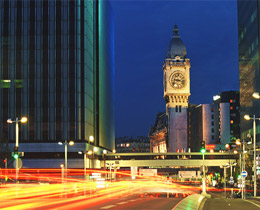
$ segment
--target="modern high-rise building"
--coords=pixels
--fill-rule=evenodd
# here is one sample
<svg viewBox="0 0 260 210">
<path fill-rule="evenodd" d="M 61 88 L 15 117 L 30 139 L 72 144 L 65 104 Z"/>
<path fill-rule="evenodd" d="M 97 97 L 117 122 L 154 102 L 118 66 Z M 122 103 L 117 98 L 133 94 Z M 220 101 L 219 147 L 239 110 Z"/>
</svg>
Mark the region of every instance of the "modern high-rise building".
<svg viewBox="0 0 260 210">
<path fill-rule="evenodd" d="M 252 128 L 253 124 L 251 120 L 249 121 L 244 120 L 243 117 L 245 114 L 249 114 L 251 116 L 256 115 L 258 118 L 260 115 L 260 100 L 252 99 L 252 93 L 260 91 L 260 62 L 259 58 L 260 48 L 260 29 L 259 25 L 260 13 L 260 0 L 245 1 L 247 0 L 238 0 L 237 4 L 238 22 L 239 66 L 239 73 L 240 93 L 241 125 L 240 124 L 241 132 L 241 138 L 245 139 L 249 133 L 253 134 Z M 256 131 L 257 135 L 257 139 L 259 139 L 260 131 L 260 125 L 258 122 Z"/>
<path fill-rule="evenodd" d="M 25 116 L 28 117 L 28 122 L 21 125 L 19 135 L 19 143 L 55 143 L 59 141 L 72 140 L 79 142 L 86 142 L 90 136 L 94 136 L 94 145 L 111 150 L 114 148 L 114 47 L 113 18 L 109 1 L 103 0 L 4 0 L 0 2 L 0 132 L 2 141 L 15 142 L 15 124 L 6 124 L 7 119 Z"/>
</svg>

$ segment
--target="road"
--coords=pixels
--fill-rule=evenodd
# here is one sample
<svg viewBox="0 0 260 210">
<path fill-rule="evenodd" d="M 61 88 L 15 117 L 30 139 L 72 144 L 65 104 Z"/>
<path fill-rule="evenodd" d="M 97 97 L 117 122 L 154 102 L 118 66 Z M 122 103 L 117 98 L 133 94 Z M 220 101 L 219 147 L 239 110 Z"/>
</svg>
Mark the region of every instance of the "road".
<svg viewBox="0 0 260 210">
<path fill-rule="evenodd" d="M 153 197 L 149 196 L 141 197 L 130 196 L 128 197 L 122 198 L 114 200 L 111 200 L 111 201 L 101 205 L 98 205 L 92 208 L 87 208 L 90 210 L 102 210 L 106 209 L 121 210 L 148 210 L 170 210 L 179 202 L 184 198 L 180 197 L 178 198 L 170 197 L 171 198 L 163 197 Z"/>
<path fill-rule="evenodd" d="M 52 210 L 88 209 L 89 210 L 104 209 L 145 210 L 143 209 L 160 210 L 170 210 L 184 198 L 191 194 L 198 192 L 197 187 L 185 186 L 175 183 L 168 182 L 166 179 L 160 178 L 147 178 L 143 179 L 139 178 L 135 180 L 128 179 L 113 181 L 98 178 L 96 179 L 87 180 L 76 178 L 78 176 L 61 177 L 60 174 L 55 171 L 46 171 L 43 173 L 29 173 L 33 175 L 28 176 L 28 172 L 25 177 L 21 173 L 19 183 L 12 183 L 8 182 L 0 186 L 0 210 L 33 210 L 31 209 L 43 210 L 47 209 Z M 14 177 L 13 173 L 9 173 L 9 177 Z M 27 178 L 31 178 L 29 182 Z M 38 182 L 42 180 L 45 182 Z"/>
<path fill-rule="evenodd" d="M 99 210 L 103 210 L 107 209 L 116 210 L 153 210 L 170 210 L 179 202 L 183 199 L 181 196 L 177 198 L 173 197 L 166 198 L 168 197 L 145 196 L 143 197 L 134 195 L 132 196 L 120 197 L 114 198 L 116 197 L 110 198 L 108 197 L 101 200 L 96 199 L 94 203 L 89 202 L 86 198 L 77 199 L 76 201 L 71 200 L 66 202 L 62 202 L 61 204 L 57 203 L 40 208 L 37 208 L 37 210 L 47 210 L 45 209 L 53 210 L 66 209 Z"/>
</svg>

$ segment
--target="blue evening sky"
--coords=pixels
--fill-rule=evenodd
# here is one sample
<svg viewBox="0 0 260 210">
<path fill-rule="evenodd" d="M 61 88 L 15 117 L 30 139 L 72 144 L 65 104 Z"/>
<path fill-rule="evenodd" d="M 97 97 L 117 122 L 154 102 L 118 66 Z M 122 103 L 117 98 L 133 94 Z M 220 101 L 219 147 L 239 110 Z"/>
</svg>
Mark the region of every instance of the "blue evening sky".
<svg viewBox="0 0 260 210">
<path fill-rule="evenodd" d="M 156 1 L 140 0 L 136 1 L 120 0 L 110 0 L 114 14 L 115 34 L 115 98 L 116 96 L 115 112 L 116 137 L 125 136 L 147 136 L 151 125 L 154 124 L 156 113 L 160 111 L 165 111 L 165 104 L 163 96 L 163 74 L 162 67 L 168 45 L 171 39 L 173 25 L 177 24 L 180 30 L 179 33 L 187 49 L 187 57 L 190 58 L 191 66 L 190 72 L 191 82 L 191 90 L 190 103 L 195 104 L 212 103 L 212 97 L 217 94 L 223 91 L 234 90 L 239 90 L 238 65 L 237 9 L 236 0 L 186 0 Z"/>
</svg>

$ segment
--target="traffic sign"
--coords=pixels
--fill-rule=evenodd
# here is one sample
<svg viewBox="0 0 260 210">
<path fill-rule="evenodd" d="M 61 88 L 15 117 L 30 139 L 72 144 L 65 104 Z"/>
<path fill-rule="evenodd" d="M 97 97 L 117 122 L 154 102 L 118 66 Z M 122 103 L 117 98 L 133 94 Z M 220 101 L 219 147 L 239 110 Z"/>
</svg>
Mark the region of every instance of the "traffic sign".
<svg viewBox="0 0 260 210">
<path fill-rule="evenodd" d="M 230 180 L 230 184 L 234 184 L 234 180 Z"/>
<path fill-rule="evenodd" d="M 246 176 L 247 178 L 247 171 L 242 171 L 241 176 L 245 178 Z"/>
</svg>

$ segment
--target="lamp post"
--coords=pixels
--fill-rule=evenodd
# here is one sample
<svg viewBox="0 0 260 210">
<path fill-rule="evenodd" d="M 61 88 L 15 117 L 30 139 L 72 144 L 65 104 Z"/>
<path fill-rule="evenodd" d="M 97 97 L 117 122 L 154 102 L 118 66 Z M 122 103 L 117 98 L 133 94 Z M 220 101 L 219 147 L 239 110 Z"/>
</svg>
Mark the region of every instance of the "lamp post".
<svg viewBox="0 0 260 210">
<path fill-rule="evenodd" d="M 15 150 L 19 151 L 18 150 L 19 146 L 19 128 L 18 124 L 19 122 L 22 123 L 26 123 L 28 121 L 27 117 L 22 117 L 19 121 L 19 119 L 17 116 L 15 120 L 8 119 L 7 122 L 8 123 L 16 123 L 16 139 Z M 17 156 L 13 157 L 16 159 L 16 182 L 18 178 L 18 165 L 19 153 L 17 154 L 13 154 Z"/>
<path fill-rule="evenodd" d="M 256 120 L 260 120 L 260 118 L 256 118 L 254 114 L 253 117 L 251 117 L 248 115 L 244 115 L 244 119 L 249 120 L 253 120 L 253 135 L 254 151 L 254 197 L 256 197 L 256 189 L 257 185 L 256 180 Z"/>
<path fill-rule="evenodd" d="M 86 153 L 89 155 L 92 155 L 93 152 L 90 150 Z M 89 160 L 89 169 L 90 167 L 90 158 L 88 158 Z"/>
<path fill-rule="evenodd" d="M 84 157 L 84 164 L 83 162 L 84 166 L 83 165 L 84 168 L 84 178 L 86 181 L 86 164 L 87 154 L 86 150 L 85 152 L 81 151 L 77 151 L 79 152 L 77 153 L 82 155 L 83 153 Z"/>
<path fill-rule="evenodd" d="M 98 151 L 98 148 L 96 147 L 94 147 L 93 150 L 92 156 L 93 155 L 92 159 L 93 165 L 92 164 L 94 170 L 95 167 L 94 156 L 94 153 Z"/>
<path fill-rule="evenodd" d="M 103 150 L 103 156 L 104 166 L 104 170 L 106 170 L 106 158 L 107 150 Z"/>
<path fill-rule="evenodd" d="M 74 145 L 74 141 L 71 141 L 67 142 L 67 140 L 65 140 L 63 144 L 63 142 L 58 142 L 59 145 L 63 145 L 64 143 L 65 149 L 65 169 L 67 173 L 67 156 L 68 144 L 71 146 Z"/>
</svg>

